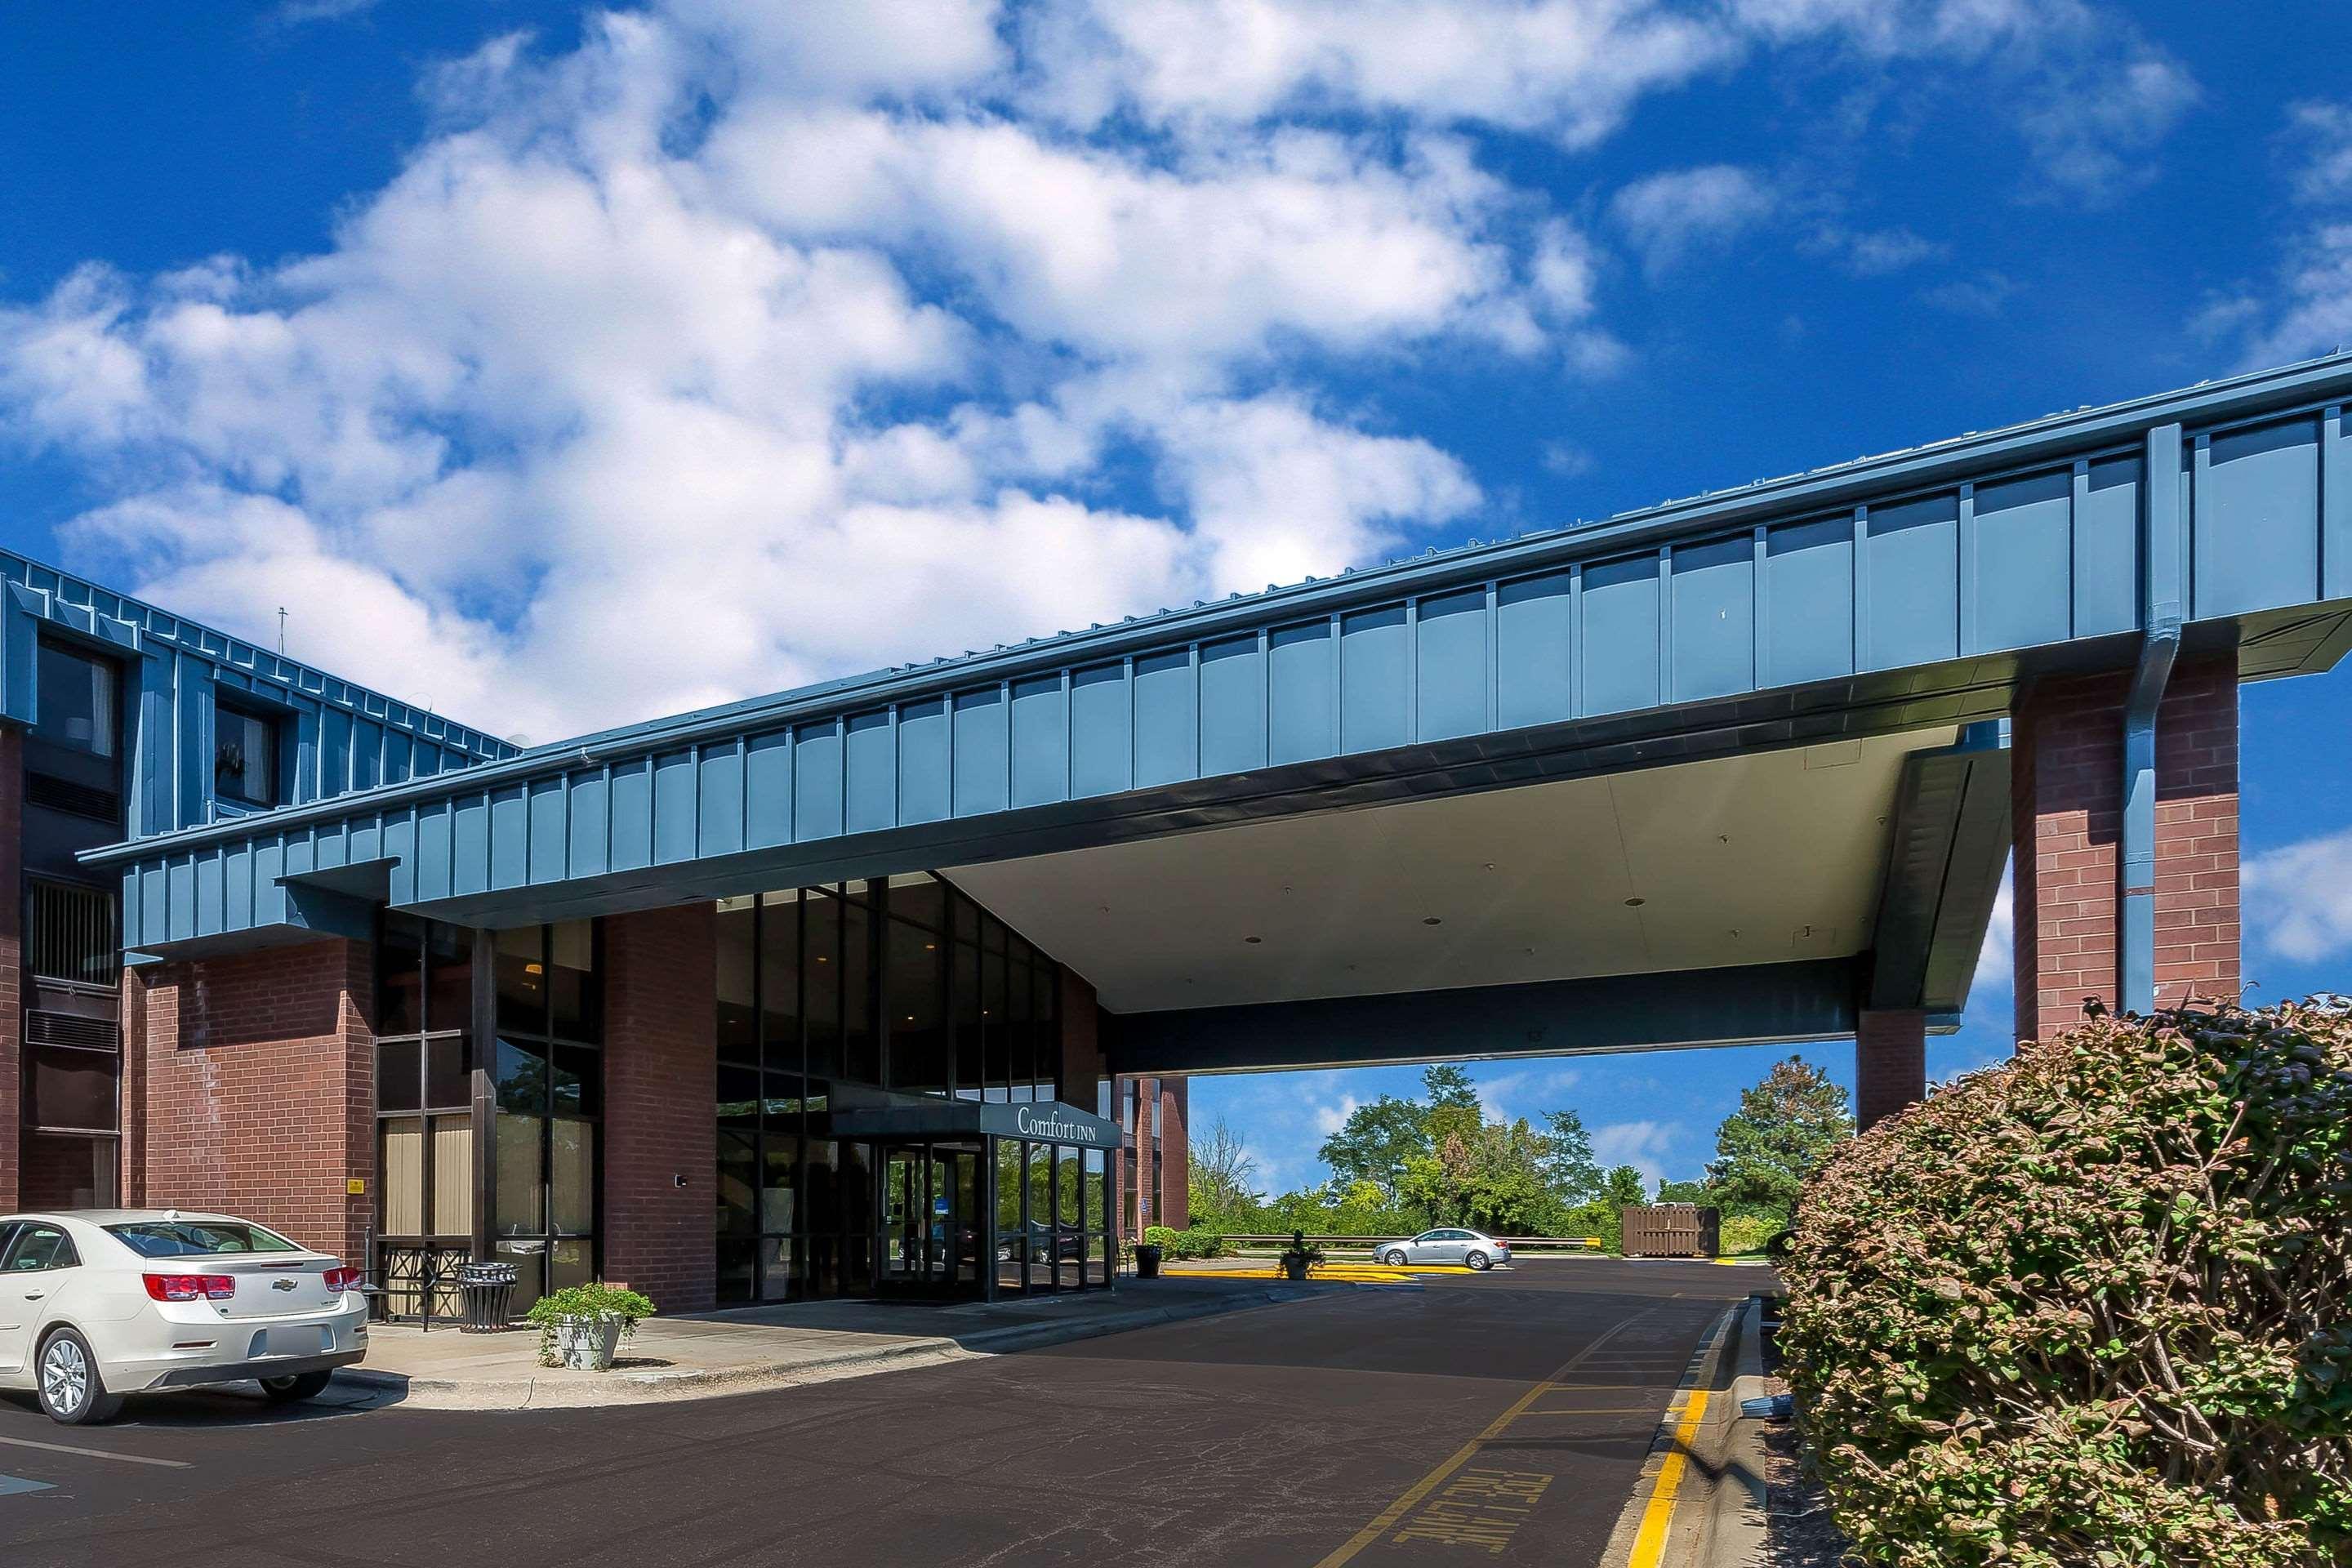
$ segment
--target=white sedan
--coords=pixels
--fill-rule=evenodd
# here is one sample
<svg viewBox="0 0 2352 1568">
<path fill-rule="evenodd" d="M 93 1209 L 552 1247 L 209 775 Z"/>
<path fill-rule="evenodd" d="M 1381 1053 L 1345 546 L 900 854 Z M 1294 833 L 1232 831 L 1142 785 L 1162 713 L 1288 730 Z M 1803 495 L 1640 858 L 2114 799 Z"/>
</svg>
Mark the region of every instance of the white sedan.
<svg viewBox="0 0 2352 1568">
<path fill-rule="evenodd" d="M 325 1389 L 334 1368 L 357 1363 L 365 1355 L 367 1306 L 359 1288 L 361 1272 L 249 1221 L 225 1215 L 172 1211 L 68 1210 L 0 1216 L 0 1388 L 32 1389 L 51 1418 L 72 1426 L 111 1419 L 127 1394 L 257 1380 L 272 1402 L 310 1398 Z"/>
<path fill-rule="evenodd" d="M 1477 1272 L 1512 1262 L 1507 1243 L 1486 1234 L 1460 1227 L 1442 1227 L 1426 1231 L 1409 1240 L 1381 1244 L 1375 1251 L 1378 1261 L 1396 1267 L 1410 1265 L 1460 1265 Z"/>
</svg>

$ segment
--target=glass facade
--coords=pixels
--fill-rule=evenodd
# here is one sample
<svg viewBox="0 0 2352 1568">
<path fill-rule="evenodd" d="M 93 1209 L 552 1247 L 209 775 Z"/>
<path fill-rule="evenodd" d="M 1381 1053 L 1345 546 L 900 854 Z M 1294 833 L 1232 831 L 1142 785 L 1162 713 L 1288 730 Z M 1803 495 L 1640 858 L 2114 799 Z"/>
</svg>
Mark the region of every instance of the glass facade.
<svg viewBox="0 0 2352 1568">
<path fill-rule="evenodd" d="M 981 1293 L 990 1235 L 1017 1289 L 1079 1288 L 1091 1235 L 1108 1228 L 1098 1203 L 1089 1215 L 1076 1150 L 1062 1199 L 1053 1176 L 1028 1182 L 1025 1149 L 1051 1161 L 1054 1145 L 986 1137 L 845 1137 L 835 1124 L 843 1098 L 873 1093 L 1006 1105 L 1052 1102 L 1060 1057 L 1058 968 L 1050 960 L 943 879 L 919 873 L 727 900 L 719 904 L 716 1235 L 719 1299 L 725 1303 L 865 1295 L 898 1289 Z M 1014 1180 L 999 1169 L 1006 1157 L 1025 1162 Z"/>
<path fill-rule="evenodd" d="M 518 1265 L 514 1310 L 524 1310 L 546 1290 L 594 1278 L 599 1262 L 604 1072 L 600 931 L 592 921 L 483 933 L 387 913 L 379 940 L 376 1050 L 377 1216 L 373 1267 L 387 1317 L 446 1316 L 459 1311 L 456 1270 L 477 1255 Z"/>
</svg>

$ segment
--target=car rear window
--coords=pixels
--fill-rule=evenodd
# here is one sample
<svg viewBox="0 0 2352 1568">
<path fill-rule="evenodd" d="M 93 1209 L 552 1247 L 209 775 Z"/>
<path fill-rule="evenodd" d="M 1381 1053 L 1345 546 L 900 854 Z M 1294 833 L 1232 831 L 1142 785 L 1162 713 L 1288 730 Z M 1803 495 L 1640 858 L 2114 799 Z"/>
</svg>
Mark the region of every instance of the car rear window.
<svg viewBox="0 0 2352 1568">
<path fill-rule="evenodd" d="M 163 1258 L 215 1254 L 292 1252 L 301 1250 L 293 1242 L 256 1224 L 232 1220 L 173 1220 L 134 1222 L 108 1226 L 105 1229 L 143 1258 Z"/>
</svg>

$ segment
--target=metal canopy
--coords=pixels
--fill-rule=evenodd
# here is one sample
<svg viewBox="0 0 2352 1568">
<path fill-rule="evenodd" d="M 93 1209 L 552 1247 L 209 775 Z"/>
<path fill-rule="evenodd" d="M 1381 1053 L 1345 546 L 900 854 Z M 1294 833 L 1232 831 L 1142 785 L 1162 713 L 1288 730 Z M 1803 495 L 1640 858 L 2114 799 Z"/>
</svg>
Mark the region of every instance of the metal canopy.
<svg viewBox="0 0 2352 1568">
<path fill-rule="evenodd" d="M 443 777 L 91 852 L 125 877 L 125 946 L 169 957 L 305 931 L 299 887 L 323 870 L 386 860 L 389 903 L 461 923 L 509 925 L 830 879 L 1008 858 L 1243 822 L 2002 718 L 2021 684 L 2050 670 L 2128 667 L 2137 647 L 2149 518 L 2148 431 L 2182 425 L 2180 489 L 2189 651 L 2235 649 L 2245 679 L 2327 668 L 2352 641 L 2352 442 L 2343 426 L 2352 358 L 2336 357 L 1701 498 L 1578 528 L 1452 552 L 1210 605 L 617 730 Z M 1876 968 L 1862 983 L 1874 1005 L 1962 997 L 2005 845 L 1990 793 L 1998 766 L 1979 740 L 1967 759 L 1921 764 L 1890 854 Z"/>
</svg>

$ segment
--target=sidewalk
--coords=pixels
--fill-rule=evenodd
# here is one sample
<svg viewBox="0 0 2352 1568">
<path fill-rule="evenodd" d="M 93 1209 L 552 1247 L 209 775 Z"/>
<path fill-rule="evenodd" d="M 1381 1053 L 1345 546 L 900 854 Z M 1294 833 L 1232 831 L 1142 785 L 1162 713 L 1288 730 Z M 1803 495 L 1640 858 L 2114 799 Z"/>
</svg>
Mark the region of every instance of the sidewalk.
<svg viewBox="0 0 2352 1568">
<path fill-rule="evenodd" d="M 859 1375 L 979 1354 L 1000 1353 L 1349 1289 L 1342 1283 L 1292 1284 L 1197 1277 L 1144 1281 L 1123 1278 L 1117 1289 L 981 1303 L 839 1301 L 787 1304 L 649 1320 L 625 1343 L 612 1373 L 593 1373 L 539 1366 L 534 1329 L 488 1335 L 460 1333 L 455 1326 L 374 1325 L 365 1363 L 335 1374 L 338 1385 L 422 1408 L 488 1410 L 583 1406 L 698 1398 Z"/>
</svg>

